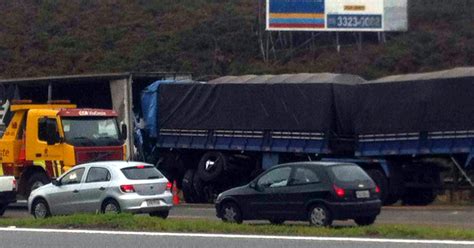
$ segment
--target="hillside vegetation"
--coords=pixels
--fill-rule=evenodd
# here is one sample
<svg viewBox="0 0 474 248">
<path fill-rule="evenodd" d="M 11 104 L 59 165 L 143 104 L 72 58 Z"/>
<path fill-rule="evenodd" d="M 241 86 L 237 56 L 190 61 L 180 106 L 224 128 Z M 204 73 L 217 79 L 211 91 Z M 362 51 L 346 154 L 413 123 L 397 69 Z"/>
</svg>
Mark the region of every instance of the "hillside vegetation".
<svg viewBox="0 0 474 248">
<path fill-rule="evenodd" d="M 346 33 L 341 36 L 343 45 L 339 54 L 335 49 L 335 33 L 276 32 L 264 32 L 261 9 L 263 0 L 74 0 L 67 1 L 50 0 L 18 0 L 14 1 L 0 1 L 0 77 L 4 78 L 125 71 L 184 71 L 193 73 L 198 79 L 207 79 L 221 75 L 257 73 L 319 72 L 323 71 L 359 74 L 368 79 L 390 74 L 429 71 L 454 67 L 474 65 L 474 0 L 409 0 L 409 32 L 389 33 L 385 44 L 380 43 L 376 33 L 363 34 L 362 49 L 358 50 L 353 33 Z"/>
</svg>

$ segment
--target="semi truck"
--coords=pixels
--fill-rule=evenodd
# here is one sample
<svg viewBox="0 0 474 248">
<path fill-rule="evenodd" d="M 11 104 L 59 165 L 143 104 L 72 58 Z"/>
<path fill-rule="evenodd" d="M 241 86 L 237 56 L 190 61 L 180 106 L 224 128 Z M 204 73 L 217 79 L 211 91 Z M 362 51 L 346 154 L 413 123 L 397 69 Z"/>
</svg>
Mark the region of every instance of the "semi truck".
<svg viewBox="0 0 474 248">
<path fill-rule="evenodd" d="M 421 205 L 431 204 L 450 177 L 443 175 L 455 169 L 461 176 L 454 182 L 472 188 L 474 145 L 474 106 L 472 99 L 474 92 L 474 68 L 458 68 L 432 73 L 392 76 L 368 82 L 357 76 L 341 74 L 307 74 L 227 76 L 204 83 L 199 82 L 157 81 L 142 91 L 141 112 L 135 115 L 143 119 L 145 124 L 143 129 L 138 130 L 137 146 L 142 153 L 140 157 L 158 166 L 169 179 L 177 182 L 187 202 L 211 202 L 223 190 L 246 183 L 261 172 L 278 163 L 310 160 L 343 161 L 358 164 L 372 177 L 381 190 L 382 201 L 387 205 L 402 200 L 404 204 Z"/>
<path fill-rule="evenodd" d="M 33 103 L 29 100 L 12 100 L 4 119 L 6 127 L 0 139 L 0 176 L 5 175 L 14 176 L 17 181 L 19 194 L 26 197 L 36 188 L 49 182 L 77 164 L 100 160 L 126 160 L 126 148 L 124 142 L 126 138 L 126 126 L 122 125 L 120 130 L 117 120 L 117 114 L 114 110 L 100 109 L 80 108 L 66 100 L 54 100 L 44 104 Z"/>
</svg>

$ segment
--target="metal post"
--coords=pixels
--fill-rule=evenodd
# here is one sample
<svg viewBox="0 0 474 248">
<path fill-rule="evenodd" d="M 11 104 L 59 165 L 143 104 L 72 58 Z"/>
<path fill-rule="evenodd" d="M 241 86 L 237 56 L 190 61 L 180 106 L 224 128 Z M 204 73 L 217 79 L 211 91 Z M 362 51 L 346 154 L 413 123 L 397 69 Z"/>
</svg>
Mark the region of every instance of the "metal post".
<svg viewBox="0 0 474 248">
<path fill-rule="evenodd" d="M 340 49 L 339 36 L 339 32 L 336 32 L 336 48 L 338 53 L 340 53 Z"/>
<path fill-rule="evenodd" d="M 47 102 L 50 102 L 52 99 L 52 85 L 50 82 L 48 85 L 48 97 Z"/>
</svg>

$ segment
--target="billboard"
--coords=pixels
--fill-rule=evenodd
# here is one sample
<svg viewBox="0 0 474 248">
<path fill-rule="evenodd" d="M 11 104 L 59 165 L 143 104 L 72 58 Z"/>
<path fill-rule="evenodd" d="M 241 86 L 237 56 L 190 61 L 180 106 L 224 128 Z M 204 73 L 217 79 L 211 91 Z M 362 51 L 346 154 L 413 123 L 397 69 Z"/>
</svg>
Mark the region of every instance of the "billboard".
<svg viewBox="0 0 474 248">
<path fill-rule="evenodd" d="M 267 30 L 310 31 L 406 31 L 408 26 L 407 17 L 407 0 L 267 0 Z"/>
</svg>

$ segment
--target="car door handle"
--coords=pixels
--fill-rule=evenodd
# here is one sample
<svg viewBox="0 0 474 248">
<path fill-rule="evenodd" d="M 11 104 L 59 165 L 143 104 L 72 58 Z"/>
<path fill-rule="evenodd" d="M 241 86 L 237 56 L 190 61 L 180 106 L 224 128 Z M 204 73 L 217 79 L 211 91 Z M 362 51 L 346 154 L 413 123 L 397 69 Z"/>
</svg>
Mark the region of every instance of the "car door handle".
<svg viewBox="0 0 474 248">
<path fill-rule="evenodd" d="M 79 193 L 79 190 L 74 190 L 71 192 L 75 193 Z"/>
<path fill-rule="evenodd" d="M 100 187 L 99 190 L 104 191 L 106 189 L 104 187 Z"/>
</svg>

